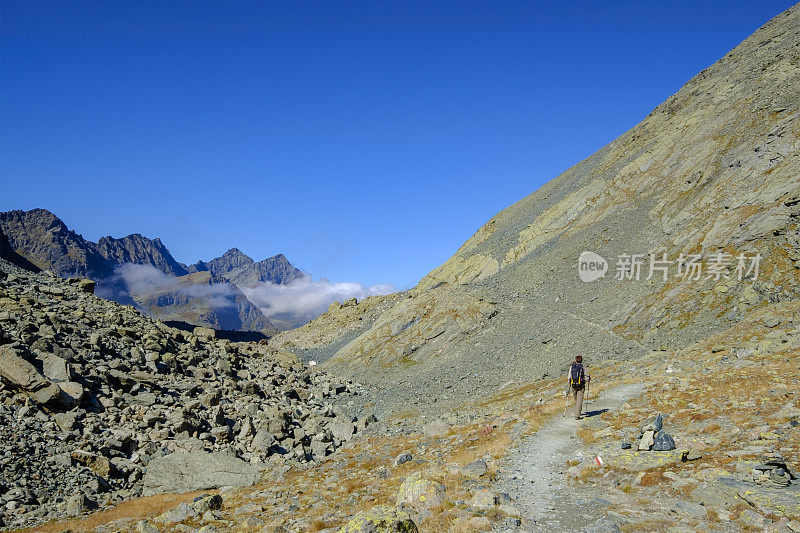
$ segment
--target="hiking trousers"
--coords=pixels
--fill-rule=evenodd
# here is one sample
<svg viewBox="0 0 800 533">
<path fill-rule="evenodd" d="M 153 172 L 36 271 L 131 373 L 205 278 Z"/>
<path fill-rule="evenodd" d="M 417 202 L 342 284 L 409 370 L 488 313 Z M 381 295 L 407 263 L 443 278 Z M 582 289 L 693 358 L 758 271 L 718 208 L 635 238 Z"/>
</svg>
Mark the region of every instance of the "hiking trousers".
<svg viewBox="0 0 800 533">
<path fill-rule="evenodd" d="M 579 418 L 581 414 L 585 388 L 583 387 L 576 389 L 570 386 L 571 395 L 574 402 L 574 407 L 573 412 L 575 419 Z"/>
</svg>

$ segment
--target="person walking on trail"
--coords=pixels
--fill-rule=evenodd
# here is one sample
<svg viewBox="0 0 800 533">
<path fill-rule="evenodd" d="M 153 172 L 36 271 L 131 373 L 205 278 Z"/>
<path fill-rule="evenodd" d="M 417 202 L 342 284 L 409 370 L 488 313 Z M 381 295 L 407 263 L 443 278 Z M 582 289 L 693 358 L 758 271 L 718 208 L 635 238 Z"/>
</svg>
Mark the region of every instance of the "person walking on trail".
<svg viewBox="0 0 800 533">
<path fill-rule="evenodd" d="M 574 408 L 573 412 L 575 420 L 579 420 L 581 416 L 585 389 L 587 384 L 590 380 L 590 375 L 586 370 L 582 363 L 582 356 L 577 355 L 568 372 L 568 379 L 567 398 L 571 395 L 574 403 Z"/>
</svg>

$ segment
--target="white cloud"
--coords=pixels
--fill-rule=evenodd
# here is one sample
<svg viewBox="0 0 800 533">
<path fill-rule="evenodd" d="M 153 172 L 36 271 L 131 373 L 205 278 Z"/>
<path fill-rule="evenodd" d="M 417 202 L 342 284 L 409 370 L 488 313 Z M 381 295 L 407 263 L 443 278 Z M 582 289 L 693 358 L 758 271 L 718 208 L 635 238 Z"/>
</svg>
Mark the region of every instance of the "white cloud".
<svg viewBox="0 0 800 533">
<path fill-rule="evenodd" d="M 128 263 L 124 263 L 115 267 L 115 275 L 121 279 L 131 293 L 148 293 L 157 290 L 166 290 L 178 285 L 175 277 L 162 272 L 150 265 L 144 265 Z"/>
<path fill-rule="evenodd" d="M 389 294 L 397 291 L 393 285 L 385 284 L 366 286 L 357 282 L 332 282 L 324 278 L 315 280 L 308 274 L 285 285 L 262 283 L 249 287 L 239 287 L 250 302 L 257 306 L 266 317 L 281 327 L 297 327 L 315 318 L 326 311 L 332 302 L 356 298 L 360 300 L 368 296 Z M 126 263 L 116 266 L 114 277 L 99 281 L 96 292 L 99 296 L 124 303 L 132 303 L 130 296 L 146 295 L 156 292 L 166 292 L 182 294 L 190 298 L 205 298 L 210 307 L 217 309 L 236 305 L 236 287 L 229 283 L 200 284 L 188 285 L 186 280 L 163 273 L 152 266 Z"/>
<path fill-rule="evenodd" d="M 170 292 L 184 295 L 188 298 L 200 298 L 206 300 L 208 306 L 216 309 L 236 306 L 235 298 L 236 290 L 228 283 L 188 285 L 185 278 L 179 278 L 162 272 L 150 265 L 124 263 L 115 267 L 113 276 L 98 283 L 97 295 L 117 301 L 125 301 L 129 296 L 146 295 L 156 292 Z"/>
<path fill-rule="evenodd" d="M 250 287 L 240 287 L 248 299 L 261 309 L 262 313 L 269 319 L 295 326 L 310 321 L 326 311 L 331 303 L 355 297 L 360 300 L 368 296 L 389 294 L 396 291 L 395 287 L 389 284 L 366 286 L 357 282 L 332 282 L 324 278 L 313 280 L 311 276 L 307 275 L 284 285 L 263 283 Z"/>
</svg>

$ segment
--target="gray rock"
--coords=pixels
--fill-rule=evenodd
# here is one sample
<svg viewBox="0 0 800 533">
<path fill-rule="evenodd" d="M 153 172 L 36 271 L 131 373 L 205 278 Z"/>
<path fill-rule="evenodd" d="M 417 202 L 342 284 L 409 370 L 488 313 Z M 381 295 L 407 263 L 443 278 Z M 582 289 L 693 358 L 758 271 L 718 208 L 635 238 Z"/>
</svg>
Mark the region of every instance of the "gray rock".
<svg viewBox="0 0 800 533">
<path fill-rule="evenodd" d="M 486 463 L 483 459 L 479 459 L 472 462 L 465 466 L 461 471 L 468 477 L 474 479 L 478 478 L 483 475 L 488 471 L 488 467 Z"/>
<path fill-rule="evenodd" d="M 659 413 L 654 418 L 654 419 L 642 427 L 642 432 L 652 431 L 657 432 L 661 431 L 663 427 L 663 415 Z"/>
<path fill-rule="evenodd" d="M 189 517 L 194 516 L 187 503 L 184 502 L 175 508 L 165 512 L 155 518 L 155 521 L 161 524 L 171 524 L 187 520 Z"/>
<path fill-rule="evenodd" d="M 702 453 L 695 449 L 689 449 L 682 459 L 685 461 L 693 461 L 702 458 Z"/>
<path fill-rule="evenodd" d="M 76 413 L 72 412 L 65 413 L 56 413 L 52 415 L 53 419 L 54 419 L 61 430 L 65 432 L 68 432 L 75 428 L 76 422 Z"/>
<path fill-rule="evenodd" d="M 135 529 L 136 533 L 160 533 L 158 529 L 154 526 L 143 520 L 140 520 L 136 525 Z"/>
<path fill-rule="evenodd" d="M 673 439 L 669 434 L 664 431 L 659 431 L 656 435 L 653 442 L 652 450 L 657 451 L 670 451 L 675 449 L 676 447 L 675 443 Z"/>
<path fill-rule="evenodd" d="M 78 491 L 67 499 L 65 508 L 68 515 L 73 516 L 78 515 L 93 510 L 97 508 L 97 503 L 82 492 Z"/>
<path fill-rule="evenodd" d="M 319 440 L 314 439 L 311 443 L 311 450 L 313 457 L 317 460 L 324 458 L 328 454 L 329 448 L 329 444 Z"/>
<path fill-rule="evenodd" d="M 80 404 L 84 394 L 84 390 L 81 384 L 73 381 L 65 381 L 57 384 L 57 385 L 61 392 L 58 399 L 60 404 L 68 408 L 74 407 Z"/>
<path fill-rule="evenodd" d="M 89 279 L 82 279 L 79 283 L 79 287 L 81 291 L 86 293 L 93 294 L 96 286 L 95 282 Z"/>
<path fill-rule="evenodd" d="M 18 355 L 14 349 L 7 345 L 1 345 L 0 350 L 0 377 L 14 388 L 25 392 L 39 404 L 47 404 L 61 397 L 61 389 L 55 384 L 48 380 L 38 372 L 34 366 Z"/>
<path fill-rule="evenodd" d="M 470 507 L 480 510 L 488 510 L 494 508 L 497 504 L 498 500 L 496 494 L 489 490 L 481 490 L 474 494 L 469 503 Z"/>
<path fill-rule="evenodd" d="M 399 466 L 408 462 L 412 460 L 413 456 L 408 452 L 399 453 L 395 458 L 393 462 L 394 466 Z"/>
<path fill-rule="evenodd" d="M 213 511 L 221 509 L 223 501 L 221 495 L 209 494 L 204 494 L 206 495 L 199 496 L 193 500 L 189 507 L 194 515 L 201 515 L 208 511 Z"/>
<path fill-rule="evenodd" d="M 354 435 L 355 427 L 353 423 L 344 419 L 337 417 L 334 422 L 331 423 L 330 428 L 334 438 L 338 441 L 349 442 Z"/>
<path fill-rule="evenodd" d="M 37 354 L 37 360 L 42 364 L 42 374 L 47 378 L 55 382 L 70 381 L 72 378 L 72 373 L 67 362 L 67 361 L 56 355 L 44 353 L 46 354 Z"/>
<path fill-rule="evenodd" d="M 648 430 L 643 432 L 643 434 L 639 441 L 637 448 L 640 451 L 650 451 L 654 443 L 654 430 Z"/>
<path fill-rule="evenodd" d="M 707 508 L 702 505 L 693 502 L 683 501 L 679 501 L 675 503 L 675 508 L 680 511 L 688 515 L 692 516 L 696 518 L 705 518 L 707 515 Z"/>
<path fill-rule="evenodd" d="M 276 443 L 276 439 L 274 435 L 265 429 L 260 429 L 256 434 L 253 440 L 252 444 L 255 449 L 262 452 L 265 452 L 272 446 Z"/>
<path fill-rule="evenodd" d="M 85 466 L 99 476 L 106 478 L 110 477 L 114 472 L 113 466 L 107 457 L 97 454 L 80 450 L 74 450 L 71 455 L 72 459 L 77 463 Z"/>
<path fill-rule="evenodd" d="M 739 521 L 749 529 L 758 530 L 762 530 L 771 523 L 771 520 L 756 512 L 750 509 L 744 509 L 739 516 Z"/>
<path fill-rule="evenodd" d="M 216 336 L 216 332 L 214 329 L 205 327 L 196 327 L 193 331 L 194 335 L 202 339 L 214 339 Z"/>
<path fill-rule="evenodd" d="M 235 457 L 221 452 L 210 453 L 206 452 L 188 452 L 180 450 L 166 456 L 155 459 L 149 463 L 144 480 L 143 496 L 171 492 L 186 492 L 223 487 L 223 486 L 240 487 L 252 485 L 260 479 L 262 469 Z"/>
</svg>

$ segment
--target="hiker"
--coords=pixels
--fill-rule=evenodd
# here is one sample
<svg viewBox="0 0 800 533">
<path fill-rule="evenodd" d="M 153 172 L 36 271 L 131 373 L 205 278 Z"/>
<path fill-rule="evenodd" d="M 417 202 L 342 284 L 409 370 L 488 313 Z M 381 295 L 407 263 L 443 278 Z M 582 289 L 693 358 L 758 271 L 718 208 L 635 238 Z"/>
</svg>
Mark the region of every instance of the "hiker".
<svg viewBox="0 0 800 533">
<path fill-rule="evenodd" d="M 577 355 L 568 372 L 568 380 L 567 397 L 572 396 L 574 403 L 574 417 L 577 421 L 581 418 L 582 406 L 584 397 L 584 393 L 586 385 L 590 380 L 590 376 L 582 364 L 582 356 Z"/>
</svg>

